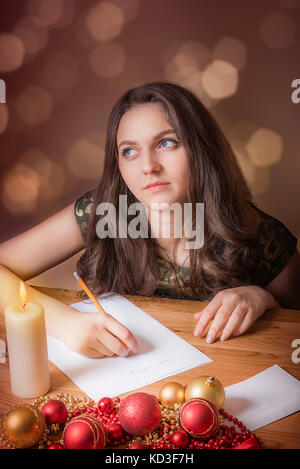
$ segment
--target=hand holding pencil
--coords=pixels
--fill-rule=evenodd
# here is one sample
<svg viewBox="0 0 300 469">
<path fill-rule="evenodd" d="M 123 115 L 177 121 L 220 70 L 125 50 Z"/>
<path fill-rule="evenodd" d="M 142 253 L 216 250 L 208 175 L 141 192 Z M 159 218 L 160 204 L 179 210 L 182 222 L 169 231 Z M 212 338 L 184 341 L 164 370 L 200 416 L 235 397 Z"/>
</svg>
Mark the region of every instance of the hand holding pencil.
<svg viewBox="0 0 300 469">
<path fill-rule="evenodd" d="M 122 324 L 109 314 L 105 312 L 95 297 L 84 282 L 75 271 L 74 276 L 97 308 L 98 312 L 94 313 L 84 313 L 73 310 L 72 319 L 68 324 L 68 329 L 64 334 L 66 338 L 65 343 L 69 348 L 83 355 L 93 358 L 98 358 L 108 356 L 118 355 L 123 357 L 128 356 L 131 351 L 135 353 L 138 351 L 138 344 L 136 339 L 132 333 Z"/>
</svg>

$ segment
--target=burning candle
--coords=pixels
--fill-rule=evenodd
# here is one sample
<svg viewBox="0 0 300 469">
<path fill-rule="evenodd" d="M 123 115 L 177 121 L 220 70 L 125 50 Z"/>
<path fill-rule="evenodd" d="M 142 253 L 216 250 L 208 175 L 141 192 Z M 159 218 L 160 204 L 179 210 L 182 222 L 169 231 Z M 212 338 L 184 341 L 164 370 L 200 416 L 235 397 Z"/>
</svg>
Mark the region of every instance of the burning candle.
<svg viewBox="0 0 300 469">
<path fill-rule="evenodd" d="M 26 302 L 27 294 L 25 284 L 21 280 L 20 287 L 20 302 L 8 306 L 5 311 L 5 319 L 9 360 L 11 384 L 11 388 L 14 395 L 24 398 L 32 398 L 40 396 L 46 393 L 50 387 L 50 378 L 47 347 L 44 307 L 39 304 L 34 302 Z"/>
</svg>

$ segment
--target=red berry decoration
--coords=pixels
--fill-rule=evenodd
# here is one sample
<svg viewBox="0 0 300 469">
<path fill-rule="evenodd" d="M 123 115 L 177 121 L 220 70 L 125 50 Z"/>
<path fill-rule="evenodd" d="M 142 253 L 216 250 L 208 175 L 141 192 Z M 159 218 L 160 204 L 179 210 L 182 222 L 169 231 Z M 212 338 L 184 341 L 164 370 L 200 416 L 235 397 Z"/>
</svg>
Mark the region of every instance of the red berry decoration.
<svg viewBox="0 0 300 469">
<path fill-rule="evenodd" d="M 185 403 L 181 408 L 179 415 L 179 423 L 182 429 L 191 435 L 196 438 L 205 439 L 215 435 L 219 430 L 219 412 L 215 405 L 209 400 L 201 398 L 193 398 Z"/>
<path fill-rule="evenodd" d="M 106 426 L 106 428 L 107 438 L 112 441 L 118 441 L 124 436 L 124 432 L 123 429 L 120 424 L 112 424 L 108 426 Z"/>
<path fill-rule="evenodd" d="M 184 430 L 180 430 L 176 432 L 175 432 L 172 437 L 172 443 L 178 448 L 186 448 L 189 442 L 189 436 Z"/>
<path fill-rule="evenodd" d="M 128 448 L 129 449 L 147 449 L 148 447 L 144 444 L 140 442 L 136 441 L 136 442 L 131 443 Z"/>
<path fill-rule="evenodd" d="M 118 416 L 121 425 L 126 432 L 132 435 L 142 435 L 150 432 L 154 430 L 159 426 L 161 417 L 161 410 L 157 396 L 142 392 L 138 392 L 128 396 L 121 401 L 119 409 Z"/>
<path fill-rule="evenodd" d="M 98 409 L 105 413 L 110 413 L 113 411 L 114 407 L 114 403 L 112 399 L 108 397 L 103 397 L 105 398 L 100 399 L 98 403 Z"/>
<path fill-rule="evenodd" d="M 67 424 L 65 428 L 62 436 L 64 444 L 65 449 L 103 449 L 106 443 L 106 433 L 104 427 L 100 421 L 94 417 L 90 415 L 82 415 L 74 418 Z"/>
<path fill-rule="evenodd" d="M 66 422 L 68 415 L 68 411 L 66 406 L 62 401 L 54 399 L 49 399 L 43 406 L 41 410 L 42 413 L 48 425 L 55 424 L 63 424 Z"/>
<path fill-rule="evenodd" d="M 61 444 L 57 442 L 54 442 L 52 443 L 46 448 L 51 449 L 63 449 L 62 445 Z"/>
</svg>

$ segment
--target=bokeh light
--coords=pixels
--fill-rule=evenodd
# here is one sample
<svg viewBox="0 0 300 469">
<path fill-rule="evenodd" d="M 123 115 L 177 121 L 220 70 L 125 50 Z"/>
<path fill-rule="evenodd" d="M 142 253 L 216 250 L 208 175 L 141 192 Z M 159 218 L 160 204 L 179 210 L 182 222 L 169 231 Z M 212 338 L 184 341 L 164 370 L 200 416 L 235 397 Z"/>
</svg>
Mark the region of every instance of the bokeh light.
<svg viewBox="0 0 300 469">
<path fill-rule="evenodd" d="M 0 134 L 4 133 L 7 128 L 9 119 L 9 112 L 7 104 L 1 103 L 0 106 Z"/>
<path fill-rule="evenodd" d="M 114 4 L 122 10 L 124 21 L 127 22 L 134 20 L 137 15 L 138 9 L 139 0 L 125 0 L 127 1 L 121 0 L 112 0 L 111 4 L 112 3 Z"/>
<path fill-rule="evenodd" d="M 52 98 L 49 92 L 40 86 L 30 85 L 23 91 L 16 101 L 16 107 L 18 114 L 25 123 L 30 126 L 39 124 L 44 122 L 48 119 L 50 115 L 52 110 L 53 102 Z"/>
<path fill-rule="evenodd" d="M 75 141 L 68 152 L 67 159 L 67 164 L 71 172 L 79 179 L 99 179 L 102 173 L 104 160 L 103 138 L 100 134 L 93 132 L 95 133 L 90 133 Z"/>
<path fill-rule="evenodd" d="M 2 186 L 2 201 L 7 211 L 14 215 L 20 215 L 32 212 L 36 206 L 40 182 L 37 172 L 32 168 L 21 163 L 13 167 L 5 177 Z"/>
<path fill-rule="evenodd" d="M 13 32 L 23 43 L 25 48 L 25 53 L 30 55 L 35 54 L 39 52 L 46 47 L 48 40 L 49 33 L 48 32 L 48 28 L 41 25 L 37 24 L 33 16 L 28 15 L 22 19 L 16 26 Z"/>
<path fill-rule="evenodd" d="M 50 25 L 56 29 L 60 28 L 64 28 L 72 23 L 75 17 L 75 7 L 74 0 L 65 0 L 63 4 L 63 12 L 59 21 L 54 24 Z"/>
<path fill-rule="evenodd" d="M 106 2 L 101 2 L 93 8 L 89 12 L 86 19 L 87 27 L 91 35 L 96 39 L 100 41 L 108 41 L 113 39 L 120 35 L 124 22 L 123 14 L 121 9 L 117 6 L 112 3 Z"/>
<path fill-rule="evenodd" d="M 78 79 L 79 75 L 79 68 L 78 61 L 72 55 L 61 52 L 57 52 L 50 55 L 44 67 L 44 74 L 45 80 L 50 87 L 54 89 L 63 89 L 68 88 L 75 84 Z"/>
<path fill-rule="evenodd" d="M 222 38 L 215 46 L 212 51 L 212 58 L 215 60 L 222 60 L 227 62 L 234 66 L 238 70 L 242 70 L 245 66 L 247 58 L 247 50 L 246 45 L 239 40 L 235 38 L 227 36 Z"/>
<path fill-rule="evenodd" d="M 89 55 L 89 62 L 92 69 L 98 77 L 103 78 L 109 78 L 114 77 L 120 75 L 123 71 L 125 67 L 126 63 L 126 55 L 124 47 L 114 42 L 110 42 L 106 43 L 100 43 L 95 46 L 91 51 Z"/>
<path fill-rule="evenodd" d="M 239 79 L 238 72 L 236 68 L 232 65 L 225 61 L 221 60 L 215 60 L 206 67 L 202 75 L 202 83 L 204 88 L 206 92 L 211 98 L 216 99 L 222 99 L 230 96 L 236 93 L 238 87 Z"/>
<path fill-rule="evenodd" d="M 20 161 L 22 164 L 33 169 L 38 174 L 40 183 L 40 189 L 38 195 L 39 200 L 45 200 L 49 201 L 58 198 L 63 193 L 65 180 L 64 169 L 57 162 L 50 158 L 41 150 L 37 148 L 30 148 L 21 156 Z"/>
<path fill-rule="evenodd" d="M 52 26 L 59 22 L 62 19 L 64 11 L 64 0 L 29 0 L 27 6 L 28 11 L 34 18 L 37 23 L 44 26 Z"/>
<path fill-rule="evenodd" d="M 261 24 L 259 31 L 262 40 L 267 47 L 274 49 L 278 49 L 283 48 L 289 46 L 293 42 L 295 34 L 295 23 L 290 17 L 285 14 L 275 11 L 266 16 L 266 17 Z"/>
<path fill-rule="evenodd" d="M 18 37 L 13 34 L 7 33 L 0 33 L 0 72 L 11 72 L 19 68 L 23 63 L 25 55 L 25 48 L 24 44 Z"/>
<path fill-rule="evenodd" d="M 255 165 L 261 167 L 265 167 L 273 165 L 279 162 L 282 156 L 283 144 L 282 137 L 278 133 L 271 129 L 263 128 L 259 128 L 250 138 L 246 145 L 246 149 L 251 159 Z"/>
<path fill-rule="evenodd" d="M 251 192 L 254 196 L 260 195 L 264 193 L 269 189 L 271 181 L 271 176 L 269 167 L 257 167 L 250 158 L 245 148 L 239 142 L 235 142 L 232 146 L 235 155 L 238 163 L 245 178 L 248 184 L 249 188 Z"/>
<path fill-rule="evenodd" d="M 188 41 L 181 46 L 177 52 L 173 60 L 178 69 L 183 76 L 187 76 L 191 73 L 197 71 L 202 70 L 209 64 L 211 56 L 210 50 L 206 46 L 201 43 L 197 41 Z"/>
</svg>

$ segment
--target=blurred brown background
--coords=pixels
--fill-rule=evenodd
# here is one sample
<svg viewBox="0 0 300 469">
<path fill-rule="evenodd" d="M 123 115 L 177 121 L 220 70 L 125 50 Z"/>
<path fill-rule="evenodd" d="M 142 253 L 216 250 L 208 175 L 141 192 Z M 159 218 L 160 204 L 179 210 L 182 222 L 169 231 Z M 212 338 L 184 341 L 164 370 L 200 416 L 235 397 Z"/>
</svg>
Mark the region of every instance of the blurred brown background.
<svg viewBox="0 0 300 469">
<path fill-rule="evenodd" d="M 259 206 L 265 211 L 279 219 L 299 238 L 300 234 L 299 201 L 300 149 L 299 138 L 300 104 L 294 104 L 291 99 L 293 79 L 300 78 L 299 62 L 300 52 L 300 0 L 258 0 L 252 1 L 224 0 L 2 0 L 0 4 L 0 78 L 6 82 L 6 104 L 0 104 L 0 176 L 1 242 L 21 233 L 57 212 L 97 184 L 102 170 L 106 123 L 111 108 L 120 95 L 131 86 L 154 80 L 172 80 L 192 89 L 207 105 L 234 147 L 239 162 Z M 80 254 L 33 280 L 30 284 L 78 288 L 71 273 Z"/>
</svg>

